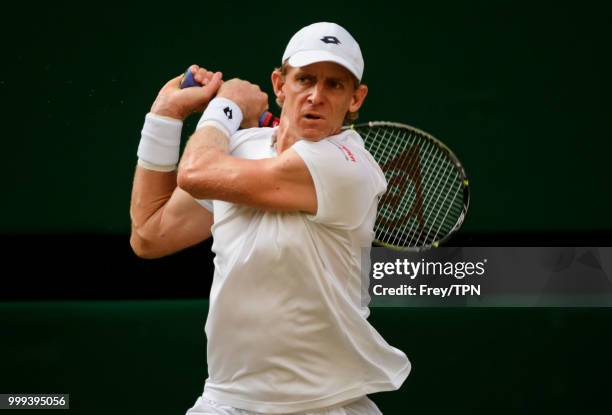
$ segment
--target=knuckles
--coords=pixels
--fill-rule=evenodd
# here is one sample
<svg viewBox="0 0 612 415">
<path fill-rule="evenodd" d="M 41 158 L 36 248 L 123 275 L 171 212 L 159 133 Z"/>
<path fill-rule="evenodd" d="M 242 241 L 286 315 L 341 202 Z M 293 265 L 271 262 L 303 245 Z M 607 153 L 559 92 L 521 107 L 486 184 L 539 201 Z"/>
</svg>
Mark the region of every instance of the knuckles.
<svg viewBox="0 0 612 415">
<path fill-rule="evenodd" d="M 244 114 L 245 118 L 250 120 L 247 124 L 257 125 L 257 119 L 262 112 L 268 108 L 268 94 L 262 91 L 259 85 L 238 78 L 234 78 L 224 82 L 218 91 L 217 96 L 226 98 L 234 101 L 240 106 Z"/>
</svg>

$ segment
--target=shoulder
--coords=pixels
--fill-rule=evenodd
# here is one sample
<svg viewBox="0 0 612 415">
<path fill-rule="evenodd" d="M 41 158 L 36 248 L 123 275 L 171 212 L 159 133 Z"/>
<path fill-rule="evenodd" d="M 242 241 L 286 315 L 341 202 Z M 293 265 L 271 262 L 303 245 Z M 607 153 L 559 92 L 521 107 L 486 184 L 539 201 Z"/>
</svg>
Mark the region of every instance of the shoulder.
<svg viewBox="0 0 612 415">
<path fill-rule="evenodd" d="M 316 142 L 304 140 L 298 142 L 292 147 L 304 160 L 307 164 L 316 162 L 318 164 L 323 163 L 332 165 L 337 170 L 353 175 L 360 176 L 366 175 L 384 182 L 384 175 L 379 165 L 364 146 L 364 142 L 360 135 L 354 130 L 348 129 L 338 134 Z"/>
<path fill-rule="evenodd" d="M 372 223 L 376 212 L 376 205 L 378 198 L 386 189 L 386 183 L 384 175 L 376 162 L 365 148 L 362 139 L 355 131 L 346 130 L 337 135 L 315 142 L 303 140 L 294 144 L 292 148 L 303 160 L 310 174 L 315 188 L 317 203 L 317 210 L 314 216 L 309 217 L 312 221 L 330 226 L 348 229 L 354 229 L 365 223 Z"/>
</svg>

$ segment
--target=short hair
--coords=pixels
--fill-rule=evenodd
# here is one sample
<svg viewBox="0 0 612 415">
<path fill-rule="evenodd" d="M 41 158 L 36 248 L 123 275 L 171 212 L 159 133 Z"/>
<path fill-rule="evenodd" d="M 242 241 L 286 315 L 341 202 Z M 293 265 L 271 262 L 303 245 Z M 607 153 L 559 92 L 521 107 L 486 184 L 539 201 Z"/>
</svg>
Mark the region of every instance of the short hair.
<svg viewBox="0 0 612 415">
<path fill-rule="evenodd" d="M 343 121 L 344 125 L 349 125 L 353 123 L 357 120 L 359 115 L 358 111 L 352 112 L 348 111 Z M 280 71 L 281 75 L 283 78 L 287 75 L 288 69 L 290 66 L 287 61 L 283 62 L 280 68 L 275 68 L 275 71 Z M 353 81 L 353 85 L 355 90 L 360 86 L 360 81 L 351 73 L 351 77 Z M 282 105 L 277 96 L 276 101 L 277 105 L 282 109 Z"/>
</svg>

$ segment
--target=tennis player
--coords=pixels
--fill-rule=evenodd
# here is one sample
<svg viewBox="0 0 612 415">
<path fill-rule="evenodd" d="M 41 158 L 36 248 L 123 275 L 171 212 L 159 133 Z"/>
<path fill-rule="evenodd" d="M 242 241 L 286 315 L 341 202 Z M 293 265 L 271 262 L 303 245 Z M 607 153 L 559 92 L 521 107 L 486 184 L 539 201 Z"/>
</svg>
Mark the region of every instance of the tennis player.
<svg viewBox="0 0 612 415">
<path fill-rule="evenodd" d="M 268 97 L 257 86 L 237 78 L 223 83 L 222 76 L 194 65 L 190 69 L 202 88 L 179 89 L 180 76 L 170 81 L 162 89 L 146 117 L 140 143 L 131 204 L 132 228 L 131 245 L 138 255 L 146 258 L 161 257 L 214 236 L 215 270 L 206 325 L 208 374 L 202 394 L 186 414 L 339 414 L 368 415 L 382 413 L 366 395 L 400 388 L 412 367 L 405 354 L 389 345 L 368 322 L 367 279 L 362 280 L 361 256 L 370 252 L 378 199 L 387 190 L 384 174 L 364 147 L 362 139 L 354 130 L 341 131 L 344 119 L 355 117 L 367 94 L 367 87 L 361 83 L 364 65 L 359 45 L 346 30 L 334 23 L 316 23 L 300 29 L 290 40 L 282 57 L 282 66 L 271 73 L 276 100 L 282 107 L 278 128 L 257 128 L 258 118 L 268 106 Z M 178 164 L 182 120 L 195 110 L 206 108 Z"/>
</svg>

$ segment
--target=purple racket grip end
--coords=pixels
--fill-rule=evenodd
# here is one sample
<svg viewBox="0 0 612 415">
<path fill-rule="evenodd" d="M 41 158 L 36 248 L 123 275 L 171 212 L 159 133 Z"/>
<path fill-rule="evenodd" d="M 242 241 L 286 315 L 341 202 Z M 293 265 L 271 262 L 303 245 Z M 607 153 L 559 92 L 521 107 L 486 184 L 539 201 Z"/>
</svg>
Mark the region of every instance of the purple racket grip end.
<svg viewBox="0 0 612 415">
<path fill-rule="evenodd" d="M 263 127 L 268 126 L 269 122 L 269 119 L 271 115 L 271 113 L 267 111 L 264 111 L 260 117 L 258 121 L 258 123 L 259 127 Z"/>
<path fill-rule="evenodd" d="M 280 122 L 279 118 L 274 116 L 271 112 L 267 111 L 263 111 L 265 112 L 260 116 L 259 121 L 259 127 L 274 127 L 278 126 Z"/>
<path fill-rule="evenodd" d="M 193 78 L 193 76 L 192 72 L 188 69 L 187 69 L 181 82 L 180 87 L 182 89 L 190 87 L 202 86 Z"/>
</svg>

